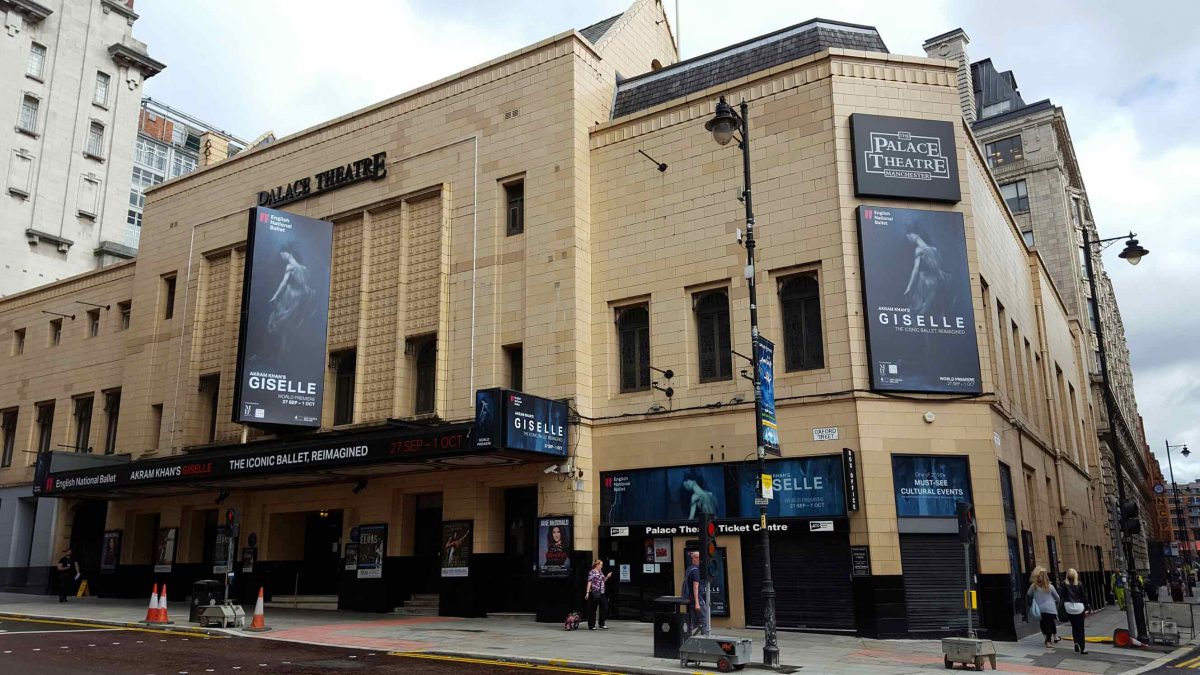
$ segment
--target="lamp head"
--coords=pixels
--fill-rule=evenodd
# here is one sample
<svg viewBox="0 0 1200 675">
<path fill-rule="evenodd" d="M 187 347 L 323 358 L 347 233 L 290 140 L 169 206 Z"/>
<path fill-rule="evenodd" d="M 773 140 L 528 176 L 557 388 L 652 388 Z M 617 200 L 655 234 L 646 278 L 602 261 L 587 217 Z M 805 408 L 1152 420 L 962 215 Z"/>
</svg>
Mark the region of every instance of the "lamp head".
<svg viewBox="0 0 1200 675">
<path fill-rule="evenodd" d="M 739 119 L 732 107 L 726 102 L 725 97 L 721 96 L 716 106 L 714 116 L 705 124 L 705 128 L 712 133 L 714 140 L 721 146 L 728 145 L 739 125 Z"/>
<path fill-rule="evenodd" d="M 1131 233 L 1126 245 L 1119 255 L 1119 257 L 1126 260 L 1132 265 L 1137 265 L 1144 256 L 1148 255 L 1149 251 L 1140 245 L 1137 239 Z"/>
<path fill-rule="evenodd" d="M 1182 450 L 1181 453 L 1184 457 L 1188 457 L 1191 453 L 1187 446 L 1185 445 Z"/>
</svg>

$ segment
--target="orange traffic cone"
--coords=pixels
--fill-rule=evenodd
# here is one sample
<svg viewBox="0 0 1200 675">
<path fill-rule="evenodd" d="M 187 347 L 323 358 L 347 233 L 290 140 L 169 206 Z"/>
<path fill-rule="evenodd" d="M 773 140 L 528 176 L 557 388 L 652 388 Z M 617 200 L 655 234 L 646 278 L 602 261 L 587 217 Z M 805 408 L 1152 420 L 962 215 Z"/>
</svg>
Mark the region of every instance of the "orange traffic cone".
<svg viewBox="0 0 1200 675">
<path fill-rule="evenodd" d="M 265 625 L 264 608 L 264 598 L 263 589 L 261 586 L 259 592 L 257 599 L 251 625 L 244 629 L 248 631 L 263 632 L 271 629 Z"/>
<path fill-rule="evenodd" d="M 159 603 L 157 585 L 155 582 L 152 592 L 146 617 L 142 623 L 150 623 L 156 621 Z"/>
<path fill-rule="evenodd" d="M 159 598 L 159 603 L 156 623 L 165 624 L 173 623 L 168 619 L 167 602 L 167 587 L 165 583 Z"/>
</svg>

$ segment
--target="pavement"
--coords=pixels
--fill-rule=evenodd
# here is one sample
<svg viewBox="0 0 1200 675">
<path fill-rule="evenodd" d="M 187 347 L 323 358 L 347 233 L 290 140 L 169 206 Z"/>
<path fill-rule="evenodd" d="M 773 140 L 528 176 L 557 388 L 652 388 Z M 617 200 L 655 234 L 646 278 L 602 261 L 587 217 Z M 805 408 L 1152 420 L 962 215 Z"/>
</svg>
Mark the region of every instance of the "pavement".
<svg viewBox="0 0 1200 675">
<path fill-rule="evenodd" d="M 176 603 L 170 607 L 176 630 L 343 648 L 395 655 L 418 655 L 428 660 L 463 658 L 492 663 L 540 664 L 553 668 L 652 675 L 710 672 L 714 667 L 680 669 L 678 661 L 654 658 L 650 623 L 609 621 L 609 630 L 565 632 L 559 624 L 542 624 L 527 620 L 494 618 L 406 617 L 365 613 L 284 609 L 269 609 L 265 620 L 272 631 L 250 635 L 239 630 L 203 631 L 186 625 L 186 604 Z M 778 635 L 782 661 L 803 673 L 905 675 L 945 669 L 939 640 L 875 640 L 850 636 L 784 632 Z M 1197 642 L 1175 649 L 1160 646 L 1141 650 L 1119 649 L 1104 643 L 1090 643 L 1088 656 L 1074 654 L 1070 642 L 1068 625 L 1059 626 L 1063 641 L 1047 650 L 1038 632 L 1017 642 L 995 642 L 998 670 L 1017 673 L 1101 673 L 1105 674 L 1154 672 L 1162 667 L 1179 674 L 1179 667 L 1170 664 L 1183 662 Z M 65 619 L 109 625 L 135 625 L 146 614 L 143 601 L 84 598 L 60 604 L 56 598 L 0 593 L 0 617 Z M 1125 614 L 1112 606 L 1087 617 L 1088 637 L 1111 637 L 1114 628 L 1125 626 Z M 752 638 L 754 659 L 760 660 L 763 633 L 756 630 L 721 630 L 721 635 Z"/>
</svg>

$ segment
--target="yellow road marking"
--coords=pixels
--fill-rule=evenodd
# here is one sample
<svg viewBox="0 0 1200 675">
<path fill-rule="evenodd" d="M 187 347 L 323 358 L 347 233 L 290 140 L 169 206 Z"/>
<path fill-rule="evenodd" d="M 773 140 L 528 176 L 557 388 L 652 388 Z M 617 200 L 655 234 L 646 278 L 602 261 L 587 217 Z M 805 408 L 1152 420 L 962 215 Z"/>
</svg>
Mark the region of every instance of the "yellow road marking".
<svg viewBox="0 0 1200 675">
<path fill-rule="evenodd" d="M 0 616 L 0 621 L 12 621 L 89 628 L 106 628 L 155 634 L 172 635 L 178 635 L 182 634 L 191 635 L 205 639 L 226 639 L 226 636 L 208 636 L 195 631 L 175 631 L 126 626 L 116 626 L 109 624 L 104 624 L 76 621 L 41 619 L 7 616 Z"/>
<path fill-rule="evenodd" d="M 388 652 L 390 656 L 473 664 L 498 666 L 523 669 L 570 673 L 581 675 L 621 675 L 613 671 L 604 671 L 570 667 L 566 665 L 568 661 L 558 659 L 552 660 L 553 665 L 535 664 L 504 661 L 500 660 L 463 657 L 415 652 Z"/>
<path fill-rule="evenodd" d="M 1173 665 L 1172 667 L 1177 668 L 1194 668 L 1198 665 L 1200 665 L 1200 655 L 1179 663 Z"/>
</svg>

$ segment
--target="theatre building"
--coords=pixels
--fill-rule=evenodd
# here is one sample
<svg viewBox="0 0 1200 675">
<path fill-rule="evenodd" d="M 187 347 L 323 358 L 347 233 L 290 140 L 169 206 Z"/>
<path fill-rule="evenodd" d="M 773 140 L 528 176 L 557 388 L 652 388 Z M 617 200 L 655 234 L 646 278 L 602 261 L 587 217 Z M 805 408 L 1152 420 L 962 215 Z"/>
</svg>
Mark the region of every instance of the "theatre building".
<svg viewBox="0 0 1200 675">
<path fill-rule="evenodd" d="M 611 567 L 614 616 L 645 620 L 655 596 L 678 593 L 697 511 L 716 514 L 722 563 L 713 606 L 717 625 L 762 625 L 754 402 L 745 260 L 741 152 L 705 131 L 719 97 L 748 106 L 760 330 L 774 344 L 773 389 L 780 455 L 767 458 L 774 486 L 766 506 L 780 627 L 890 637 L 939 635 L 961 630 L 964 551 L 956 536 L 955 504 L 974 504 L 980 537 L 969 549 L 984 629 L 1001 640 L 1029 630 L 1017 598 L 1033 565 L 1082 570 L 1095 590 L 1102 584 L 1103 510 L 1095 499 L 1096 451 L 1077 323 L 1069 320 L 1036 251 L 1027 249 L 959 111 L 956 62 L 889 54 L 874 28 L 815 19 L 681 63 L 660 1 L 638 0 L 620 16 L 552 38 L 149 189 L 138 259 L 0 300 L 0 406 L 4 423 L 0 550 L 10 585 L 45 593 L 53 554 L 71 543 L 100 595 L 142 596 L 156 580 L 180 598 L 195 580 L 233 570 L 238 594 L 267 593 L 341 609 L 473 616 L 513 611 L 556 622 L 574 605 L 593 557 Z"/>
</svg>

